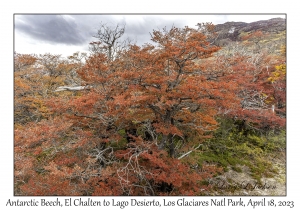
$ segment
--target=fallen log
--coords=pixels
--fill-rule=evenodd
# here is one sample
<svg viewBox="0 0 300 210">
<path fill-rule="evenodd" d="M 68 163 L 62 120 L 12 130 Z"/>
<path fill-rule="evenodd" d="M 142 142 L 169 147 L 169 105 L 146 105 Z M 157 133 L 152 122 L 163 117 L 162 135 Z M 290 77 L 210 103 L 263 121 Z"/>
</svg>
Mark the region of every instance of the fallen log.
<svg viewBox="0 0 300 210">
<path fill-rule="evenodd" d="M 57 88 L 54 92 L 65 91 L 78 91 L 82 90 L 89 89 L 92 87 L 88 85 L 86 86 L 72 86 L 74 87 L 70 86 L 61 86 Z"/>
</svg>

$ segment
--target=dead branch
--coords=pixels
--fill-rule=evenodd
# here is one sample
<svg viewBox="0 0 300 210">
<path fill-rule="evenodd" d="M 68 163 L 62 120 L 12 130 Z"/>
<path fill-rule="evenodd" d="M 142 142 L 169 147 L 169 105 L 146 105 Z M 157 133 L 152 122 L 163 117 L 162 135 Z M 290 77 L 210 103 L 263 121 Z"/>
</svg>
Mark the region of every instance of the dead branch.
<svg viewBox="0 0 300 210">
<path fill-rule="evenodd" d="M 198 149 L 202 144 L 199 144 L 197 147 L 192 150 L 189 151 L 178 158 L 179 159 L 181 159 L 188 155 L 192 152 Z"/>
</svg>

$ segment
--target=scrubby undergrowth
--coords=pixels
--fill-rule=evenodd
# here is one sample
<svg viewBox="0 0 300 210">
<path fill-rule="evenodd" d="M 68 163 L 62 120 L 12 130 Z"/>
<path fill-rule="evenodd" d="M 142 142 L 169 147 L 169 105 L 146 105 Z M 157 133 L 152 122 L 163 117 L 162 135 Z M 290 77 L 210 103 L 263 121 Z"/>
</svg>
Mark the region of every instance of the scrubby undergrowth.
<svg viewBox="0 0 300 210">
<path fill-rule="evenodd" d="M 214 137 L 204 142 L 201 148 L 193 155 L 198 157 L 198 166 L 200 169 L 203 164 L 215 165 L 223 168 L 223 172 L 210 179 L 205 180 L 205 184 L 212 186 L 212 190 L 205 194 L 216 195 L 285 195 L 285 183 L 286 175 L 285 171 L 286 157 L 286 135 L 285 130 L 277 131 L 260 132 L 245 128 L 240 130 L 241 122 L 235 122 L 231 120 L 222 120 L 220 129 L 214 135 Z"/>
</svg>

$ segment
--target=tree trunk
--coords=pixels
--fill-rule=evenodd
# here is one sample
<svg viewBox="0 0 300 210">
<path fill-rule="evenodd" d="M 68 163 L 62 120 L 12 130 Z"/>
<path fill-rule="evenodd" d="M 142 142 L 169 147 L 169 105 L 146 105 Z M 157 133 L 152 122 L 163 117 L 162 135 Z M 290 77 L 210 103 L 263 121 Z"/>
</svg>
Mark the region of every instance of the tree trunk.
<svg viewBox="0 0 300 210">
<path fill-rule="evenodd" d="M 161 150 L 165 148 L 167 140 L 168 140 L 168 135 L 164 135 L 163 134 L 162 139 L 160 143 L 158 148 L 160 149 L 158 150 Z"/>
<path fill-rule="evenodd" d="M 171 139 L 170 137 L 169 142 L 169 153 L 172 158 L 175 156 L 175 144 L 172 137 Z"/>
</svg>

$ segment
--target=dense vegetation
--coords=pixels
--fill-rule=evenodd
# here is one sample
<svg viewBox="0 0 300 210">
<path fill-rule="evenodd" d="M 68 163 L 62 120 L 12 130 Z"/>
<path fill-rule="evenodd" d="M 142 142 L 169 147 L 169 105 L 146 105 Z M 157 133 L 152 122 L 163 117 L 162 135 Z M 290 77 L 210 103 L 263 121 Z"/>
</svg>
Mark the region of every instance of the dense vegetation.
<svg viewBox="0 0 300 210">
<path fill-rule="evenodd" d="M 58 55 L 47 54 L 39 55 L 28 55 L 15 53 L 15 100 L 14 109 L 15 134 L 14 155 L 15 195 L 198 195 L 207 194 L 213 189 L 208 180 L 226 171 L 230 167 L 239 172 L 242 165 L 249 167 L 252 176 L 259 181 L 261 177 L 276 174 L 276 169 L 272 167 L 270 158 L 279 153 L 283 154 L 285 150 L 286 76 L 285 31 L 270 32 L 256 29 L 236 34 L 234 42 L 226 38 L 226 44 L 212 23 L 197 24 L 198 29 L 172 27 L 171 29 L 153 30 L 151 42 L 155 43 L 138 46 L 122 40 L 125 28 L 121 26 L 111 27 L 103 23 L 95 36 L 97 41 L 90 43 L 90 55 L 78 52 L 65 59 Z"/>
</svg>

